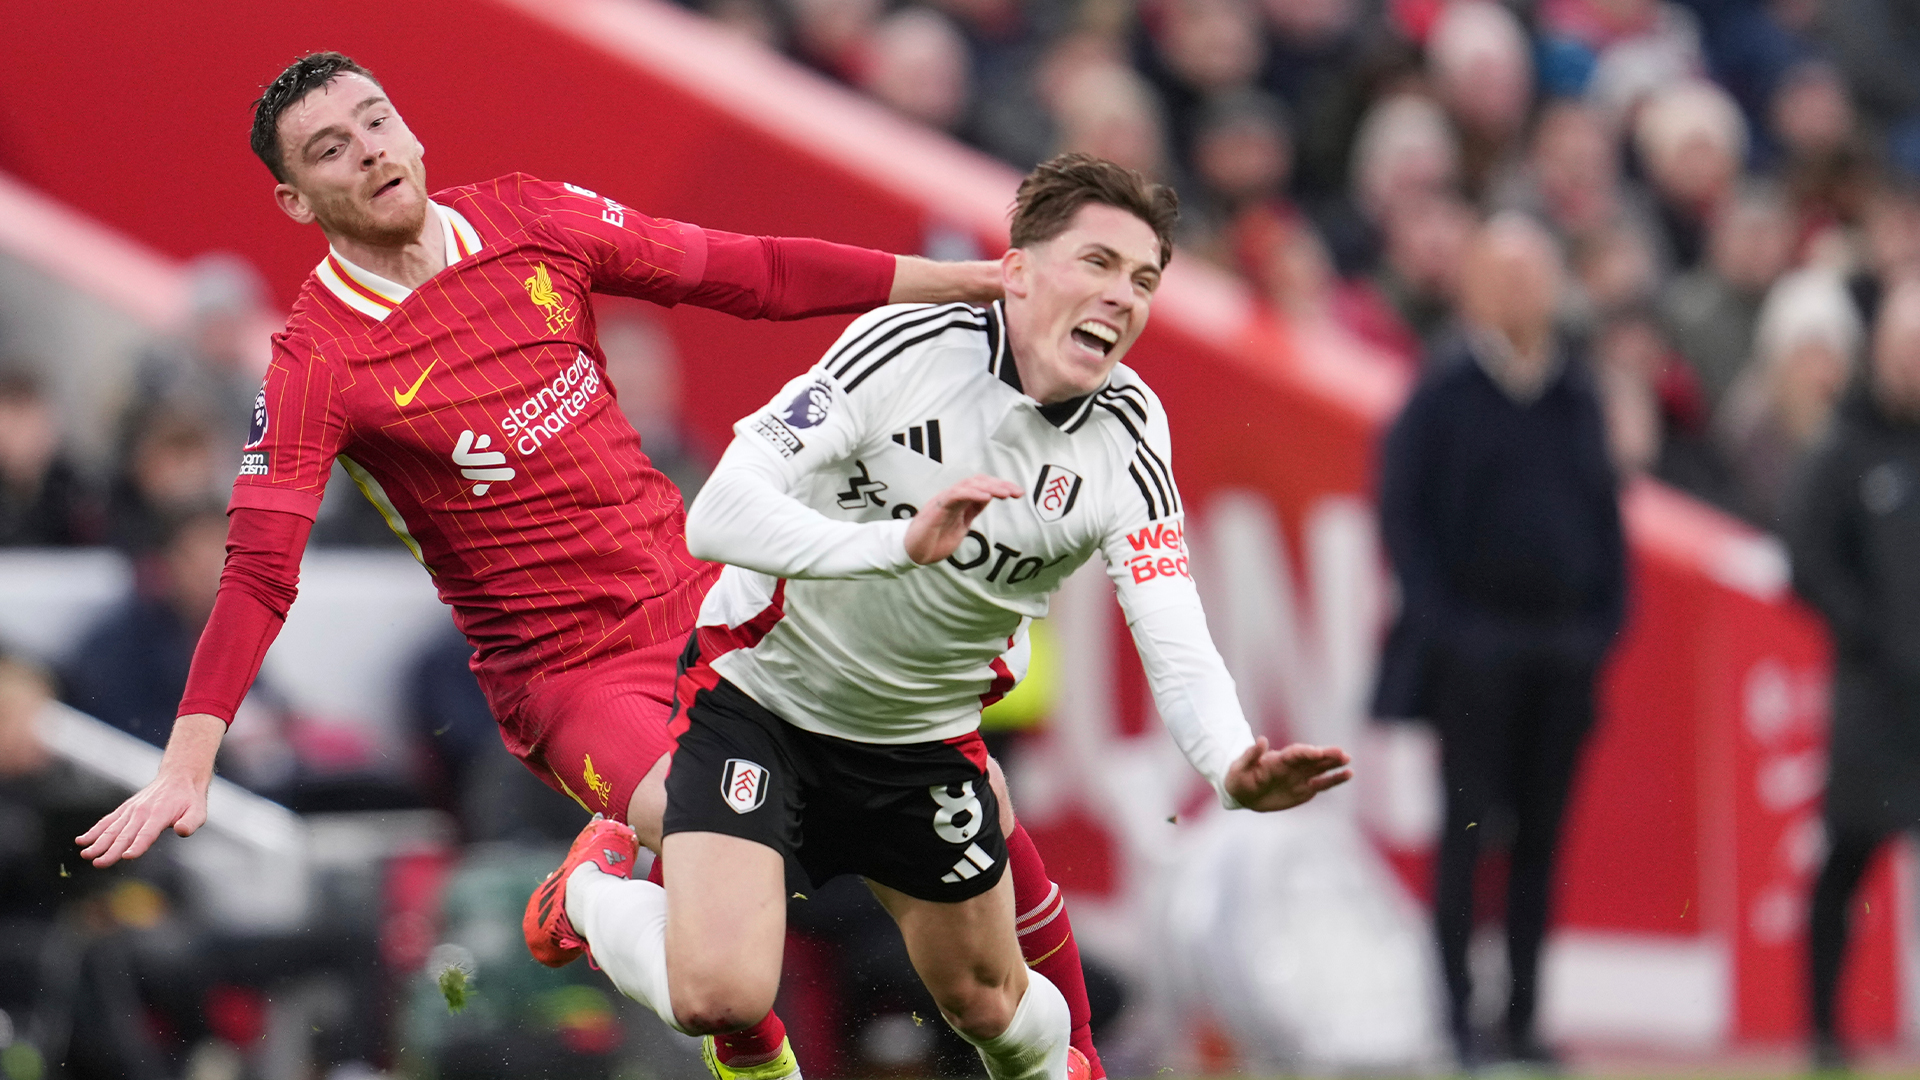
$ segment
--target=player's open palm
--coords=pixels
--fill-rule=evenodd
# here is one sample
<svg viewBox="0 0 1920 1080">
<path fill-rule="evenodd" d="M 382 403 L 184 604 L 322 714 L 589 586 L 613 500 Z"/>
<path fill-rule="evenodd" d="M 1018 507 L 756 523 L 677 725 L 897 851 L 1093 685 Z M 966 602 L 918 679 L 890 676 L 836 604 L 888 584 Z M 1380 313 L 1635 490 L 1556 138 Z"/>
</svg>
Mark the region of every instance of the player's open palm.
<svg viewBox="0 0 1920 1080">
<path fill-rule="evenodd" d="M 1350 757 L 1340 749 L 1294 744 L 1276 750 L 1263 735 L 1229 766 L 1224 781 L 1225 788 L 1242 806 L 1258 811 L 1283 810 L 1305 803 L 1316 795 L 1351 780 Z"/>
<path fill-rule="evenodd" d="M 1019 498 L 1025 490 L 1013 482 L 986 475 L 976 475 L 951 486 L 924 505 L 911 521 L 905 540 L 908 554 L 919 565 L 931 564 L 952 555 L 964 539 L 972 522 L 996 498 Z"/>
</svg>

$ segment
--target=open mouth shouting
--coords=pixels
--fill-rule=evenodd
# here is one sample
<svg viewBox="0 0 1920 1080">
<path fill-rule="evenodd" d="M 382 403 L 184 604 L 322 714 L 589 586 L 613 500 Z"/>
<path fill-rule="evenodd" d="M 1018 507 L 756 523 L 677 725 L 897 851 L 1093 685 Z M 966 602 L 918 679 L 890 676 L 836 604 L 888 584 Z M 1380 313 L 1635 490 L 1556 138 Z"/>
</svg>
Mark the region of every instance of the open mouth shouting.
<svg viewBox="0 0 1920 1080">
<path fill-rule="evenodd" d="M 399 174 L 377 187 L 368 198 L 377 199 L 399 187 L 404 179 L 404 174 Z"/>
<path fill-rule="evenodd" d="M 1087 319 L 1075 326 L 1071 332 L 1071 337 L 1080 347 L 1097 356 L 1103 358 L 1110 354 L 1117 344 L 1120 336 L 1118 328 L 1094 319 Z"/>
</svg>

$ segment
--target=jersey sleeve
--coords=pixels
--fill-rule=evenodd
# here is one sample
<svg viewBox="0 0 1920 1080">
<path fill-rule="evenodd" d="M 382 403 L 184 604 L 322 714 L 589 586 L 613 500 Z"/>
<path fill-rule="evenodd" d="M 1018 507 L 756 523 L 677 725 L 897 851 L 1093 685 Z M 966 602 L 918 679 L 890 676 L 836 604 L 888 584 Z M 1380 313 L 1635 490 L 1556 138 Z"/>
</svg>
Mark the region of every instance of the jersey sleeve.
<svg viewBox="0 0 1920 1080">
<path fill-rule="evenodd" d="M 203 713 L 214 715 L 229 724 L 258 674 L 266 652 L 280 630 L 297 592 L 298 570 L 313 522 L 302 516 L 239 507 L 230 515 L 227 555 L 212 612 L 195 648 L 178 714 Z"/>
<path fill-rule="evenodd" d="M 1109 398 L 1132 444 L 1110 474 L 1109 527 L 1101 548 L 1149 683 L 1154 702 L 1176 744 L 1229 809 L 1239 806 L 1223 786 L 1228 766 L 1255 741 L 1238 700 L 1233 681 L 1210 637 L 1199 596 L 1192 578 L 1184 538 L 1184 513 L 1171 469 L 1170 438 L 1158 402 L 1140 388 L 1127 388 Z"/>
<path fill-rule="evenodd" d="M 884 388 L 877 386 L 853 396 L 832 370 L 831 359 L 872 324 L 875 315 L 856 320 L 823 361 L 787 384 L 765 406 L 736 423 L 733 442 L 688 511 L 687 540 L 692 554 L 784 578 L 893 576 L 915 567 L 905 550 L 906 519 L 855 523 L 827 517 L 794 496 L 814 473 L 842 462 L 885 427 Z"/>
<path fill-rule="evenodd" d="M 273 354 L 263 386 L 256 397 L 251 423 L 231 497 L 229 511 L 245 508 L 289 513 L 314 521 L 335 457 L 344 446 L 348 428 L 332 365 L 314 351 L 303 337 L 284 332 L 273 337 Z"/>
<path fill-rule="evenodd" d="M 647 216 L 595 191 L 574 184 L 543 181 L 522 177 L 517 195 L 523 204 L 552 228 L 555 236 L 586 265 L 594 291 L 634 297 L 669 307 L 680 302 L 705 278 L 708 252 L 705 234 L 697 225 Z"/>
</svg>

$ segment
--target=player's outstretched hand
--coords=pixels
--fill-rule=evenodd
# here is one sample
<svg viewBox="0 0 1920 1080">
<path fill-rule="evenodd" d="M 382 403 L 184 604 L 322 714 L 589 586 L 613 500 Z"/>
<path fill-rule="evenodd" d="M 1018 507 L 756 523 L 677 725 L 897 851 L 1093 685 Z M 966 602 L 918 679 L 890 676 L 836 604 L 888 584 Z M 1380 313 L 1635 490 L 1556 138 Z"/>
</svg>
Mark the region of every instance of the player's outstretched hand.
<svg viewBox="0 0 1920 1080">
<path fill-rule="evenodd" d="M 207 794 L 218 746 L 225 731 L 224 721 L 207 714 L 191 714 L 178 718 L 156 778 L 75 840 L 82 847 L 81 855 L 98 867 L 108 867 L 123 858 L 135 858 L 145 853 L 163 830 L 170 828 L 183 838 L 195 832 L 207 819 Z"/>
<path fill-rule="evenodd" d="M 1224 782 L 1225 789 L 1243 806 L 1261 812 L 1287 809 L 1306 802 L 1318 794 L 1346 782 L 1352 777 L 1349 755 L 1340 749 L 1294 744 L 1278 749 L 1271 748 L 1268 739 L 1262 736 L 1228 767 Z"/>
<path fill-rule="evenodd" d="M 976 475 L 954 485 L 928 502 L 911 520 L 905 541 L 908 554 L 918 564 L 927 565 L 951 556 L 965 538 L 971 523 L 994 499 L 1022 497 L 1025 489 L 1013 482 L 985 475 Z"/>
</svg>

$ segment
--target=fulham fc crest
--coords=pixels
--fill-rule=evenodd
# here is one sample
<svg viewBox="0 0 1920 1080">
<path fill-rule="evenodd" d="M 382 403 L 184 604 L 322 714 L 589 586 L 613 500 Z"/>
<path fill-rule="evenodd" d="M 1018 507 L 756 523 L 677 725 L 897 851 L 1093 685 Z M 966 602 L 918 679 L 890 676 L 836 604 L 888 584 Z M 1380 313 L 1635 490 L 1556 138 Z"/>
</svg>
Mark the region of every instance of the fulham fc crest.
<svg viewBox="0 0 1920 1080">
<path fill-rule="evenodd" d="M 1056 465 L 1046 464 L 1041 469 L 1032 494 L 1032 499 L 1039 517 L 1044 522 L 1058 522 L 1072 509 L 1083 483 L 1082 478 L 1072 471 Z"/>
<path fill-rule="evenodd" d="M 757 809 L 763 804 L 767 793 L 769 774 L 766 768 L 749 760 L 735 758 L 727 760 L 722 779 L 722 795 L 728 806 L 739 814 L 745 814 Z"/>
</svg>

